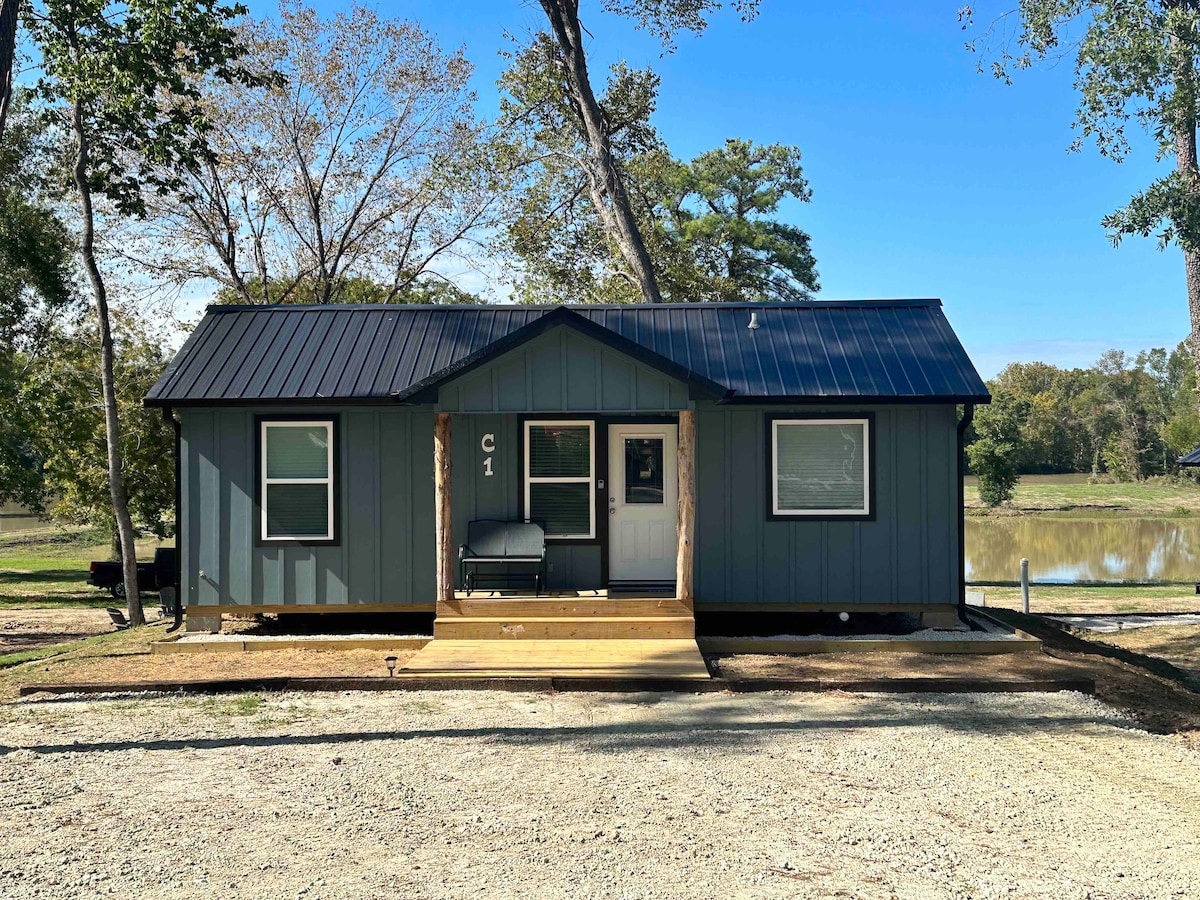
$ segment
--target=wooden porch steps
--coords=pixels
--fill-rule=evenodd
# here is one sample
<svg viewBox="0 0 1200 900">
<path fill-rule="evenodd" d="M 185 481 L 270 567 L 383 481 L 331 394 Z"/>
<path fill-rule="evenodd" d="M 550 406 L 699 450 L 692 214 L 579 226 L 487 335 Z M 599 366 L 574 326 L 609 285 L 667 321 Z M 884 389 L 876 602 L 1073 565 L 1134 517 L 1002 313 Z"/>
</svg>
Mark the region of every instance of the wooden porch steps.
<svg viewBox="0 0 1200 900">
<path fill-rule="evenodd" d="M 593 640 L 616 639 L 694 639 L 694 620 L 689 616 L 620 616 L 586 615 L 582 616 L 508 617 L 438 617 L 434 624 L 434 639 L 469 640 L 563 640 L 574 639 Z"/>
<path fill-rule="evenodd" d="M 535 640 L 512 641 L 435 639 L 411 658 L 401 671 L 402 675 L 465 678 L 615 678 L 708 680 L 711 676 L 694 640 L 601 639 Z"/>
<path fill-rule="evenodd" d="M 563 594 L 541 597 L 495 595 L 480 597 L 468 597 L 460 593 L 452 600 L 438 604 L 434 628 L 435 639 L 452 640 L 687 640 L 695 637 L 694 618 L 690 605 L 668 596 L 623 596 Z"/>
<path fill-rule="evenodd" d="M 502 677 L 633 678 L 706 679 L 710 677 L 696 642 L 692 605 L 669 596 L 566 592 L 539 597 L 498 594 L 467 596 L 460 592 L 451 600 L 438 603 L 433 640 L 404 666 L 405 673 L 479 678 Z"/>
<path fill-rule="evenodd" d="M 467 597 L 459 596 L 452 601 L 437 604 L 437 618 L 556 617 L 693 617 L 691 606 L 672 597 L 636 597 L 624 598 L 576 596 L 524 597 Z"/>
</svg>

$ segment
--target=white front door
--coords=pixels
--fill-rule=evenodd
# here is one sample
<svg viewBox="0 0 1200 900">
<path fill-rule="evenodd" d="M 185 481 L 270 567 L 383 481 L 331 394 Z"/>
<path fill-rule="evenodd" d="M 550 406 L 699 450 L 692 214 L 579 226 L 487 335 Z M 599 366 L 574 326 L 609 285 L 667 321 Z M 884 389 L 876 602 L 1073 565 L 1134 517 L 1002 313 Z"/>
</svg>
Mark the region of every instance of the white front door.
<svg viewBox="0 0 1200 900">
<path fill-rule="evenodd" d="M 608 486 L 609 582 L 672 582 L 675 577 L 677 542 L 677 426 L 673 424 L 610 425 Z"/>
</svg>

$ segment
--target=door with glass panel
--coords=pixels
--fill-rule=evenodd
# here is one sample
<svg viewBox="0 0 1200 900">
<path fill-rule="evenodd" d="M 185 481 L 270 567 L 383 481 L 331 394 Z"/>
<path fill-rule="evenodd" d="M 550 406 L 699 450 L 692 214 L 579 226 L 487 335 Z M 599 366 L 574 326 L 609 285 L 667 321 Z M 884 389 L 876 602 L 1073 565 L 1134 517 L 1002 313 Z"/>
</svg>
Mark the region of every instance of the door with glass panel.
<svg viewBox="0 0 1200 900">
<path fill-rule="evenodd" d="M 676 470 L 677 426 L 673 424 L 610 425 L 608 489 L 609 581 L 615 585 L 623 582 L 640 584 L 667 583 L 674 580 L 677 544 L 677 474 Z"/>
</svg>

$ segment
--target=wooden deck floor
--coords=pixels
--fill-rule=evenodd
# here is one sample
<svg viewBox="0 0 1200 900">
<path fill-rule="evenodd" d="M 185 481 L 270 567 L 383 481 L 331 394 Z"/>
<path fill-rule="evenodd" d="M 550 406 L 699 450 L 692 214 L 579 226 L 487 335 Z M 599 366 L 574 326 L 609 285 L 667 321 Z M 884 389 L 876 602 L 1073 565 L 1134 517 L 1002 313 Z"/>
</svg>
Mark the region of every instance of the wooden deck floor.
<svg viewBox="0 0 1200 900">
<path fill-rule="evenodd" d="M 446 676 L 488 678 L 519 677 L 661 678 L 707 680 L 710 676 L 695 640 L 674 639 L 458 640 L 435 639 L 414 656 L 396 675 Z"/>
</svg>

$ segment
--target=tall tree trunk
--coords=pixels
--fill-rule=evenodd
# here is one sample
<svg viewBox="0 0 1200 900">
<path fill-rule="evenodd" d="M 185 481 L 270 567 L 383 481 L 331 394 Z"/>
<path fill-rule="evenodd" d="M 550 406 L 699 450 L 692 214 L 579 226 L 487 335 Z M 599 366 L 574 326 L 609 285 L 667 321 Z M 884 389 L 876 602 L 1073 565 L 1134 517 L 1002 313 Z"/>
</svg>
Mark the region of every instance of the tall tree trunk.
<svg viewBox="0 0 1200 900">
<path fill-rule="evenodd" d="M 1189 195 L 1200 195 L 1200 165 L 1198 161 L 1196 128 L 1197 124 L 1196 108 L 1197 100 L 1193 54 L 1185 48 L 1178 36 L 1171 35 L 1170 44 L 1174 54 L 1175 92 L 1186 101 L 1179 104 L 1179 119 L 1174 123 L 1173 134 L 1177 171 Z M 1189 340 L 1200 385 L 1200 249 L 1184 245 L 1184 255 L 1189 314 L 1191 329 Z M 1200 389 L 1195 400 L 1200 411 Z"/>
<path fill-rule="evenodd" d="M 104 412 L 111 498 L 120 542 L 123 575 L 126 591 L 128 619 L 132 625 L 143 625 L 145 620 L 138 588 L 135 538 L 123 476 L 119 421 L 114 378 L 114 348 L 106 289 L 94 255 L 94 215 L 89 175 L 89 145 L 79 101 L 75 101 L 72 110 L 72 124 L 78 146 L 73 173 L 80 200 L 82 227 L 80 242 L 82 259 L 96 302 L 101 352 L 101 383 Z"/>
<path fill-rule="evenodd" d="M 634 214 L 624 182 L 614 157 L 603 115 L 590 84 L 578 13 L 578 0 L 540 0 L 565 63 L 568 88 L 580 114 L 590 154 L 589 164 L 597 181 L 601 183 L 611 206 L 611 216 L 604 217 L 610 233 L 639 288 L 645 302 L 661 302 L 661 296 L 652 264 Z"/>
<path fill-rule="evenodd" d="M 1189 340 L 1197 373 L 1198 392 L 1195 400 L 1200 410 L 1200 252 L 1184 249 L 1184 255 L 1189 314 L 1191 330 Z"/>
<path fill-rule="evenodd" d="M 3 138 L 6 121 L 12 95 L 12 72 L 14 67 L 16 35 L 19 13 L 20 0 L 0 0 L 0 142 Z"/>
</svg>

